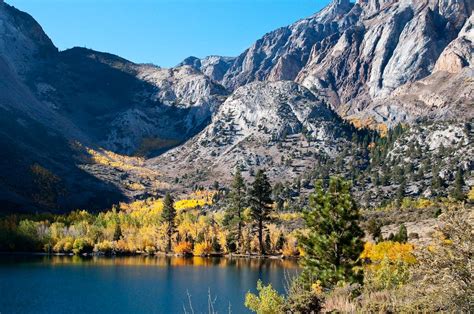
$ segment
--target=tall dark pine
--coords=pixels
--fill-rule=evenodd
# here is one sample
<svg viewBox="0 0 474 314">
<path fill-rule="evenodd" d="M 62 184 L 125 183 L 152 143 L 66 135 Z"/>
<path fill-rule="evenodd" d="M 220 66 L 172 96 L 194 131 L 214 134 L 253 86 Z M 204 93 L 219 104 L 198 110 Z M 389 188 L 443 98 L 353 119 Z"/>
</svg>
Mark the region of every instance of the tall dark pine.
<svg viewBox="0 0 474 314">
<path fill-rule="evenodd" d="M 172 237 L 175 232 L 176 226 L 175 221 L 176 215 L 176 211 L 174 207 L 174 202 L 173 197 L 169 194 L 171 193 L 166 193 L 163 203 L 163 209 L 161 217 L 163 221 L 166 226 L 167 243 L 167 247 L 166 251 L 171 253 L 172 241 Z"/>
<path fill-rule="evenodd" d="M 117 223 L 115 225 L 113 239 L 115 241 L 121 240 L 119 239 L 122 237 L 122 233 L 121 226 L 119 221 L 117 221 Z"/>
<path fill-rule="evenodd" d="M 350 193 L 350 182 L 334 177 L 330 179 L 328 190 L 323 190 L 322 181 L 316 183 L 315 192 L 310 195 L 309 208 L 303 216 L 310 233 L 300 236 L 299 242 L 305 253 L 305 257 L 303 261 L 304 269 L 303 275 L 308 283 L 319 279 L 324 287 L 332 287 L 339 282 L 360 282 L 363 277 L 354 271 L 354 267 L 359 265 L 359 257 L 363 249 L 362 239 L 364 235 L 358 223 L 360 216 L 356 205 Z"/>
<path fill-rule="evenodd" d="M 264 223 L 269 220 L 272 207 L 272 198 L 271 200 L 272 189 L 269 180 L 267 176 L 263 170 L 258 170 L 256 175 L 255 180 L 252 184 L 249 195 L 250 197 L 249 202 L 250 200 L 251 210 L 252 216 L 255 221 L 257 225 L 258 230 L 258 234 L 259 248 L 260 254 L 265 254 L 265 250 L 263 238 L 263 233 Z"/>
<path fill-rule="evenodd" d="M 239 167 L 234 175 L 232 186 L 231 197 L 232 202 L 231 207 L 232 213 L 236 220 L 237 224 L 237 242 L 240 250 L 242 247 L 242 234 L 243 222 L 242 215 L 245 205 L 245 197 L 246 199 L 245 190 L 245 183 L 240 171 Z"/>
<path fill-rule="evenodd" d="M 451 194 L 453 195 L 451 195 L 455 200 L 462 201 L 466 198 L 463 192 L 463 187 L 465 183 L 464 180 L 463 173 L 463 169 L 461 168 L 460 167 L 456 173 L 454 184 L 454 188 Z"/>
<path fill-rule="evenodd" d="M 442 179 L 439 174 L 439 170 L 435 165 L 432 169 L 431 189 L 433 194 L 438 196 L 442 194 L 442 192 L 441 190 L 443 189 L 444 185 L 443 179 Z M 438 164 L 440 163 L 435 163 Z"/>
</svg>

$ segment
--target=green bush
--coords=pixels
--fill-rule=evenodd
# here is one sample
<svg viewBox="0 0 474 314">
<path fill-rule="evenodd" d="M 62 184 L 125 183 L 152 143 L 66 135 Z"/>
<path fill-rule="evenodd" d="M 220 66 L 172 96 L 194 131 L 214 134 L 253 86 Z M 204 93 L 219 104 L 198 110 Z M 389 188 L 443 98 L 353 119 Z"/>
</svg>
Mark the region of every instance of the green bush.
<svg viewBox="0 0 474 314">
<path fill-rule="evenodd" d="M 284 307 L 284 312 L 289 313 L 319 313 L 321 309 L 323 296 L 322 290 L 320 286 L 316 284 L 312 287 L 308 287 L 302 279 L 301 277 L 292 279 Z"/>
<path fill-rule="evenodd" d="M 85 253 L 91 253 L 93 250 L 94 246 L 93 241 L 87 238 L 79 238 L 74 241 L 73 246 L 72 252 L 77 255 Z"/>
<path fill-rule="evenodd" d="M 248 292 L 245 299 L 245 306 L 255 313 L 260 314 L 274 314 L 283 312 L 284 297 L 279 294 L 271 285 L 264 286 L 260 280 L 257 283 L 257 287 L 258 295 Z"/>
</svg>

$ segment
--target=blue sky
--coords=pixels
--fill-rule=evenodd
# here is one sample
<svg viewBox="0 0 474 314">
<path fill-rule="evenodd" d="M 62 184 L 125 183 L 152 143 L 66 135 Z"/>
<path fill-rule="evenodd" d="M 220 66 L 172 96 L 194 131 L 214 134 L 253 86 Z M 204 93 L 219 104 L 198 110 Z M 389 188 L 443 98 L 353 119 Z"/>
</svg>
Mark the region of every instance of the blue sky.
<svg viewBox="0 0 474 314">
<path fill-rule="evenodd" d="M 235 56 L 251 45 L 254 41 L 267 32 L 313 14 L 326 5 L 330 0 L 6 0 L 6 2 L 32 15 L 43 27 L 58 48 L 62 50 L 76 46 L 85 47 L 116 54 L 136 62 L 151 63 L 167 67 L 175 65 L 188 56 L 192 55 L 202 57 L 213 54 L 228 56 Z"/>
</svg>

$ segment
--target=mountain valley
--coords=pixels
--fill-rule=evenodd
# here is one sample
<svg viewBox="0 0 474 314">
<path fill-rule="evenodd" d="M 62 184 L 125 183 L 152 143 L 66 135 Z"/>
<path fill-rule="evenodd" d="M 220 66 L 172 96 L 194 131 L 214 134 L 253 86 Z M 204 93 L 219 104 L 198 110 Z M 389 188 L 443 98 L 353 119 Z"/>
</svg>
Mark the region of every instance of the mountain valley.
<svg viewBox="0 0 474 314">
<path fill-rule="evenodd" d="M 198 187 L 229 184 L 237 166 L 248 179 L 260 168 L 266 168 L 273 182 L 285 183 L 294 193 L 312 189 L 312 180 L 340 174 L 354 181 L 354 192 L 368 204 L 376 205 L 394 197 L 401 184 L 394 173 L 377 188 L 381 177 L 400 170 L 384 169 L 402 162 L 419 172 L 426 158 L 411 156 L 413 150 L 436 156 L 443 164 L 431 160 L 422 177 L 407 179 L 401 196 L 432 195 L 429 186 L 434 171 L 440 174 L 449 190 L 457 171 L 463 170 L 466 192 L 474 185 L 472 157 L 472 126 L 474 115 L 473 5 L 471 1 L 429 0 L 419 1 L 335 0 L 325 8 L 312 16 L 267 34 L 238 57 L 211 56 L 201 59 L 191 56 L 175 67 L 168 69 L 149 64 L 136 64 L 114 55 L 81 48 L 59 51 L 32 17 L 5 3 L 0 3 L 0 99 L 2 146 L 0 169 L 0 202 L 4 211 L 67 210 L 78 208 L 104 209 L 118 202 L 162 195 L 168 190 L 188 194 Z M 398 138 L 387 138 L 395 128 L 404 128 Z"/>
</svg>

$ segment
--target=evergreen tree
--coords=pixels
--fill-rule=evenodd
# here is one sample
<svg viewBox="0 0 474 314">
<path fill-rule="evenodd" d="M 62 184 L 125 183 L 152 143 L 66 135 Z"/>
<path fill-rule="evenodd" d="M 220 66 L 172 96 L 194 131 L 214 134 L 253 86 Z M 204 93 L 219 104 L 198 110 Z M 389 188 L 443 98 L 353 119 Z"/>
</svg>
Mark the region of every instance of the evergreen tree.
<svg viewBox="0 0 474 314">
<path fill-rule="evenodd" d="M 422 156 L 422 149 L 421 147 L 417 142 L 415 154 L 415 158 L 421 158 Z"/>
<path fill-rule="evenodd" d="M 403 169 L 399 166 L 398 165 L 393 168 L 393 173 L 392 178 L 396 181 L 394 182 L 400 183 L 404 180 L 404 176 Z"/>
<path fill-rule="evenodd" d="M 460 167 L 456 173 L 454 184 L 454 188 L 451 196 L 455 199 L 459 201 L 460 201 L 464 200 L 466 196 L 465 195 L 463 191 L 463 187 L 465 183 L 464 180 L 463 171 Z"/>
<path fill-rule="evenodd" d="M 275 249 L 278 251 L 281 251 L 283 248 L 285 243 L 285 239 L 283 233 L 281 233 L 280 232 L 279 237 L 277 241 Z"/>
<path fill-rule="evenodd" d="M 373 219 L 370 219 L 368 223 L 367 230 L 375 242 L 378 242 L 384 239 L 382 237 L 381 225 L 377 220 Z"/>
<path fill-rule="evenodd" d="M 372 182 L 374 186 L 380 186 L 380 179 L 378 171 L 377 171 L 373 174 L 372 178 Z"/>
<path fill-rule="evenodd" d="M 442 142 L 439 146 L 438 150 L 438 154 L 441 158 L 442 157 L 446 155 L 446 149 L 444 145 L 443 144 Z"/>
<path fill-rule="evenodd" d="M 440 195 L 441 193 L 442 188 L 444 187 L 444 183 L 442 178 L 440 177 L 438 168 L 433 166 L 432 173 L 431 187 L 433 195 Z"/>
<path fill-rule="evenodd" d="M 118 241 L 122 237 L 122 233 L 121 226 L 119 221 L 117 221 L 117 223 L 115 225 L 114 233 L 113 237 L 113 241 Z"/>
<path fill-rule="evenodd" d="M 255 221 L 257 225 L 259 246 L 260 254 L 265 254 L 265 249 L 263 239 L 263 235 L 264 223 L 269 220 L 272 207 L 272 202 L 271 195 L 272 191 L 271 186 L 269 180 L 267 176 L 263 170 L 258 170 L 254 181 L 250 190 L 250 200 L 251 210 L 252 216 Z"/>
<path fill-rule="evenodd" d="M 279 211 L 283 211 L 284 207 L 284 192 L 285 188 L 281 182 L 277 182 L 273 188 L 273 199 L 275 200 L 276 206 L 276 210 Z"/>
<path fill-rule="evenodd" d="M 226 237 L 226 242 L 227 250 L 232 253 L 236 252 L 237 248 L 236 242 L 235 239 L 234 234 L 230 233 L 228 233 Z"/>
<path fill-rule="evenodd" d="M 382 174 L 381 181 L 382 185 L 384 186 L 388 186 L 390 183 L 391 177 L 389 172 L 386 166 L 384 165 L 381 169 Z"/>
<path fill-rule="evenodd" d="M 350 182 L 334 177 L 330 179 L 328 190 L 324 191 L 321 180 L 316 183 L 315 191 L 310 197 L 309 210 L 305 212 L 304 219 L 310 234 L 301 236 L 299 240 L 305 255 L 303 262 L 304 268 L 303 276 L 306 280 L 319 279 L 324 287 L 332 287 L 341 281 L 348 282 L 361 282 L 362 276 L 354 271 L 354 267 L 360 265 L 359 256 L 363 249 L 362 239 L 364 234 L 358 224 L 360 217 L 358 209 L 350 193 Z"/>
<path fill-rule="evenodd" d="M 406 226 L 403 224 L 401 225 L 400 225 L 398 233 L 393 237 L 393 241 L 399 242 L 402 243 L 406 243 L 408 240 L 408 235 Z"/>
<path fill-rule="evenodd" d="M 266 252 L 271 252 L 272 249 L 271 240 L 269 232 L 267 232 L 265 238 L 265 248 Z"/>
<path fill-rule="evenodd" d="M 397 206 L 400 206 L 402 201 L 405 195 L 406 185 L 405 180 L 402 180 L 402 181 L 399 186 L 396 193 L 396 200 Z"/>
<path fill-rule="evenodd" d="M 212 249 L 214 253 L 218 253 L 221 252 L 221 246 L 219 242 L 217 237 L 213 237 L 212 242 Z"/>
<path fill-rule="evenodd" d="M 418 171 L 417 170 L 415 179 L 418 180 L 423 180 L 424 178 L 424 171 L 423 167 L 420 167 Z"/>
<path fill-rule="evenodd" d="M 163 204 L 163 209 L 161 217 L 166 226 L 167 245 L 166 252 L 171 252 L 172 241 L 172 237 L 175 232 L 176 226 L 175 221 L 176 215 L 176 211 L 174 207 L 174 201 L 172 196 L 167 192 L 164 199 Z"/>
<path fill-rule="evenodd" d="M 404 176 L 407 177 L 411 177 L 413 175 L 414 171 L 414 167 L 412 163 L 411 162 L 407 164 L 406 163 L 404 170 Z"/>
<path fill-rule="evenodd" d="M 232 182 L 230 195 L 231 203 L 227 213 L 231 220 L 231 222 L 234 226 L 237 225 L 236 236 L 238 248 L 242 248 L 242 237 L 243 219 L 242 215 L 244 209 L 246 205 L 246 201 L 245 188 L 246 190 L 245 182 L 242 176 L 241 172 L 239 168 L 237 168 Z"/>
</svg>

